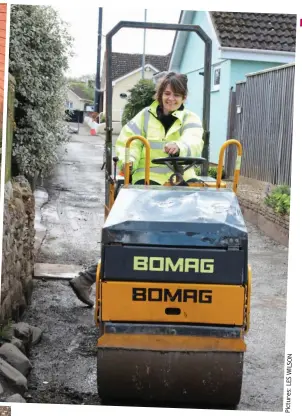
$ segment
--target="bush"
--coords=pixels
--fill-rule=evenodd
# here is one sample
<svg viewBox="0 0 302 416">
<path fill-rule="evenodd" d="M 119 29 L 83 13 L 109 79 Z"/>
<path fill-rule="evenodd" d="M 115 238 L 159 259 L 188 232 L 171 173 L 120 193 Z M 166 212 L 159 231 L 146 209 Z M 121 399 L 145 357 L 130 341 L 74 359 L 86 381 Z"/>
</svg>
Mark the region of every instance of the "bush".
<svg viewBox="0 0 302 416">
<path fill-rule="evenodd" d="M 275 212 L 282 215 L 286 214 L 289 215 L 290 211 L 290 188 L 287 186 L 281 185 L 283 186 L 278 186 L 264 199 L 264 203 L 268 206 L 272 208 Z"/>
<path fill-rule="evenodd" d="M 215 179 L 217 179 L 217 167 L 209 167 L 207 175 Z M 201 167 L 199 166 L 195 168 L 195 173 L 199 176 L 201 176 Z M 225 172 L 223 168 L 222 173 L 222 179 L 225 179 Z"/>
<path fill-rule="evenodd" d="M 217 179 L 217 174 L 218 168 L 216 167 L 209 167 L 208 172 L 208 176 L 213 177 L 211 178 Z M 223 168 L 222 171 L 222 179 L 225 179 L 225 172 Z"/>
<path fill-rule="evenodd" d="M 154 100 L 155 86 L 152 80 L 141 79 L 133 88 L 129 90 L 130 94 L 128 101 L 124 109 L 122 119 L 122 127 L 126 124 L 136 115 L 144 108 L 152 104 Z"/>
<path fill-rule="evenodd" d="M 29 178 L 34 177 L 37 172 L 44 176 L 48 173 L 57 159 L 57 148 L 59 144 L 68 141 L 69 136 L 65 118 L 65 105 L 67 94 L 67 81 L 65 77 L 65 72 L 68 68 L 68 59 L 71 54 L 71 44 L 72 40 L 67 31 L 65 25 L 60 19 L 57 13 L 53 8 L 48 6 L 12 5 L 11 10 L 9 62 L 9 71 L 14 77 L 16 81 L 15 102 L 15 117 L 16 127 L 13 144 L 13 157 L 18 169 L 18 174 L 22 174 Z"/>
</svg>

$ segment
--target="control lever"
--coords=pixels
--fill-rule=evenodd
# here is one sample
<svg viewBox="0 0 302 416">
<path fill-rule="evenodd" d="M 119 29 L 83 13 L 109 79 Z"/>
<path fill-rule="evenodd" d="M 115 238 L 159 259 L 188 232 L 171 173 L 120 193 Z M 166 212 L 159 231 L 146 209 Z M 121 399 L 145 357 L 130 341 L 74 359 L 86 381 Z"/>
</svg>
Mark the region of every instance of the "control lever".
<svg viewBox="0 0 302 416">
<path fill-rule="evenodd" d="M 169 156 L 171 159 L 172 165 L 174 169 L 174 172 L 181 175 L 182 176 L 184 172 L 184 170 L 181 166 L 177 164 L 177 160 L 175 163 L 175 160 L 173 161 L 174 158 L 178 158 L 178 156 L 173 154 L 169 154 Z"/>
<path fill-rule="evenodd" d="M 116 181 L 117 165 L 117 161 L 118 163 L 119 159 L 116 155 L 114 158 L 113 156 L 114 168 L 114 181 Z"/>
</svg>

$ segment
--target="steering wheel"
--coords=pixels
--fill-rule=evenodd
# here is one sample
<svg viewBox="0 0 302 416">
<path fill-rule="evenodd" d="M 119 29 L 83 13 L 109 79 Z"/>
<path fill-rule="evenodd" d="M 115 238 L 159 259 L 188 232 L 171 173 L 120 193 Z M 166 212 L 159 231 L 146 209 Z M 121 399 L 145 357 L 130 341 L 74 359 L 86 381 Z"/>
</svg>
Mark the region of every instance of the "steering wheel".
<svg viewBox="0 0 302 416">
<path fill-rule="evenodd" d="M 197 164 L 201 164 L 207 160 L 201 157 L 180 157 L 171 155 L 167 157 L 157 158 L 152 160 L 152 163 L 160 165 L 165 165 L 170 168 L 173 173 L 169 180 L 171 185 L 187 185 L 183 178 L 184 172 L 193 166 Z M 174 176 L 177 182 L 173 182 Z"/>
<path fill-rule="evenodd" d="M 164 164 L 169 167 L 172 171 L 174 173 L 183 173 L 194 165 L 199 164 L 201 164 L 206 161 L 206 159 L 201 157 L 179 157 L 171 155 L 167 157 L 165 157 L 157 158 L 152 160 L 152 163 L 160 165 L 164 165 Z M 187 166 L 184 168 L 182 167 Z"/>
</svg>

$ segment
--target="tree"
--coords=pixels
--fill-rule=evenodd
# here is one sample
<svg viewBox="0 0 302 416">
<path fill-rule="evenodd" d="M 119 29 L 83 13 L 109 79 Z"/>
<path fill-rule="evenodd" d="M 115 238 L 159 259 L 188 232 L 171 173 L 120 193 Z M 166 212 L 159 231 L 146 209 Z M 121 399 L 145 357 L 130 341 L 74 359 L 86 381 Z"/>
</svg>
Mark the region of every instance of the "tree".
<svg viewBox="0 0 302 416">
<path fill-rule="evenodd" d="M 68 83 L 70 84 L 68 85 L 78 87 L 82 92 L 86 94 L 89 99 L 89 100 L 94 101 L 94 88 L 90 86 L 84 82 L 76 81 L 72 81 Z"/>
<path fill-rule="evenodd" d="M 68 79 L 69 82 L 82 82 L 89 83 L 90 81 L 95 82 L 96 75 L 94 73 L 92 74 L 85 74 L 77 77 L 73 76 L 69 76 Z"/>
<path fill-rule="evenodd" d="M 141 79 L 137 84 L 135 84 L 133 88 L 129 90 L 130 94 L 128 101 L 124 109 L 122 119 L 122 127 L 144 108 L 150 105 L 154 100 L 155 90 L 155 86 L 152 80 Z"/>
<path fill-rule="evenodd" d="M 68 67 L 68 59 L 72 54 L 72 39 L 68 32 L 66 24 L 59 18 L 58 14 L 52 7 L 46 6 L 18 5 L 11 5 L 9 71 L 15 78 L 16 82 L 15 119 L 16 127 L 13 145 L 13 155 L 18 168 L 18 172 L 29 178 L 33 178 L 38 171 L 43 177 L 47 174 L 57 160 L 57 148 L 59 144 L 68 141 L 68 136 L 65 118 L 65 105 L 67 94 L 67 80 L 64 74 Z"/>
</svg>

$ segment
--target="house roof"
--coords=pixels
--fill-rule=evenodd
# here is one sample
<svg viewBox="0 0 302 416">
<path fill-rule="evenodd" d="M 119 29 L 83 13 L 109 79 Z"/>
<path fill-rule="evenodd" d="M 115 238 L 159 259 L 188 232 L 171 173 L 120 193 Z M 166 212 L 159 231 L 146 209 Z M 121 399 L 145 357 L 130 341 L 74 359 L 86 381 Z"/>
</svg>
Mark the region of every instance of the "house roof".
<svg viewBox="0 0 302 416">
<path fill-rule="evenodd" d="M 131 72 L 142 67 L 142 54 L 132 54 L 112 52 L 112 80 L 117 79 Z M 168 66 L 170 55 L 151 55 L 145 54 L 145 64 L 149 64 L 151 65 L 160 71 L 164 71 L 168 69 Z"/>
<path fill-rule="evenodd" d="M 226 12 L 209 12 L 220 43 L 222 47 L 227 47 L 253 49 L 282 51 L 291 52 L 295 52 L 296 36 L 296 15 L 290 14 L 278 14 Z"/>
<path fill-rule="evenodd" d="M 80 88 L 82 87 L 78 84 L 76 85 L 73 84 L 70 84 L 69 87 L 69 89 L 73 92 L 82 100 L 89 102 L 93 102 L 93 100 L 91 100 L 91 96 L 86 92 L 84 88 Z"/>
<path fill-rule="evenodd" d="M 142 54 L 132 54 L 116 52 L 112 52 L 112 81 L 116 80 L 132 72 L 141 68 L 142 66 Z M 170 53 L 167 55 L 145 55 L 145 65 L 150 64 L 160 72 L 167 71 L 169 67 Z M 105 57 L 102 70 L 101 85 L 101 90 L 103 90 L 107 87 L 105 86 L 106 60 L 106 53 Z"/>
</svg>

